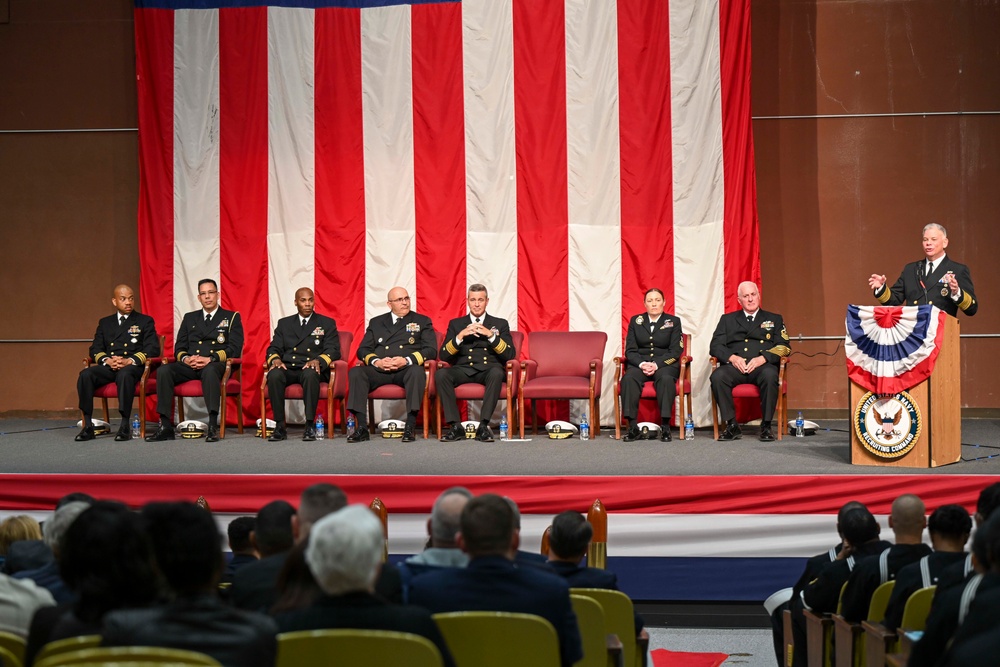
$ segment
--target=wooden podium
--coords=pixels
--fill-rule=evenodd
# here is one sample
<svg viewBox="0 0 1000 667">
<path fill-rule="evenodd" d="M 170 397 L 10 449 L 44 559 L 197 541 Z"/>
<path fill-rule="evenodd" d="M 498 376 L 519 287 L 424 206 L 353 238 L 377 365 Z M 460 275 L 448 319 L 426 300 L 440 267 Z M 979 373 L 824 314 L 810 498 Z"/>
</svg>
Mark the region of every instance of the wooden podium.
<svg viewBox="0 0 1000 667">
<path fill-rule="evenodd" d="M 913 399 L 922 420 L 920 433 L 913 447 L 905 454 L 897 458 L 884 458 L 869 451 L 858 436 L 855 423 L 860 400 L 868 393 L 866 389 L 850 380 L 851 450 L 851 464 L 858 465 L 922 468 L 936 467 L 958 462 L 961 456 L 961 412 L 960 323 L 955 317 L 945 316 L 944 335 L 932 375 L 918 384 L 906 390 Z"/>
</svg>

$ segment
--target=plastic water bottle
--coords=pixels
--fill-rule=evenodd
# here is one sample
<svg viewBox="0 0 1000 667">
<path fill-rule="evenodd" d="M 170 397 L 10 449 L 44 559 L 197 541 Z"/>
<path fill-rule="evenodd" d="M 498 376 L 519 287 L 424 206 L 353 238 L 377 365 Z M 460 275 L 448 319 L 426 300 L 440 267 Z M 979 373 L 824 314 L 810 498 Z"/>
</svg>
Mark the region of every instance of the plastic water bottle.
<svg viewBox="0 0 1000 667">
<path fill-rule="evenodd" d="M 590 439 L 590 430 L 589 425 L 586 414 L 583 414 L 579 425 L 580 431 L 580 439 L 585 441 Z"/>
<path fill-rule="evenodd" d="M 317 440 L 323 440 L 325 437 L 325 423 L 321 415 L 317 417 L 315 423 L 316 436 Z"/>
<path fill-rule="evenodd" d="M 353 413 L 348 412 L 347 420 L 346 425 L 347 436 L 349 437 L 355 433 L 356 427 L 356 422 Z"/>
<path fill-rule="evenodd" d="M 508 440 L 509 436 L 509 425 L 507 419 L 506 414 L 502 414 L 500 421 L 499 430 L 499 438 L 501 442 Z"/>
<path fill-rule="evenodd" d="M 804 423 L 803 416 L 800 410 L 795 421 L 795 437 L 804 437 Z"/>
<path fill-rule="evenodd" d="M 692 414 L 688 412 L 685 422 L 685 440 L 694 440 L 694 424 Z"/>
<path fill-rule="evenodd" d="M 131 437 L 134 439 L 139 439 L 141 432 L 141 425 L 139 417 L 137 413 L 135 413 L 131 421 Z"/>
</svg>

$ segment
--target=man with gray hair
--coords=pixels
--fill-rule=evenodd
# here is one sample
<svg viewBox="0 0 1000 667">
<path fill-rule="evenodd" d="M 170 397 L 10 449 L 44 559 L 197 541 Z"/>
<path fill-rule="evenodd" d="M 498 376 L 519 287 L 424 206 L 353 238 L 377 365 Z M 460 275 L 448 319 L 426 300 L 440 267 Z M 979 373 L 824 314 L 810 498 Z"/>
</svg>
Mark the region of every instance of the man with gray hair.
<svg viewBox="0 0 1000 667">
<path fill-rule="evenodd" d="M 458 547 L 456 536 L 460 529 L 460 518 L 463 508 L 473 496 L 467 488 L 458 486 L 447 489 L 438 496 L 432 508 L 431 516 L 427 519 L 428 545 L 421 553 L 411 556 L 397 566 L 401 578 L 403 601 L 407 600 L 410 582 L 416 577 L 441 567 L 466 567 L 469 556 Z"/>
<path fill-rule="evenodd" d="M 886 288 L 886 276 L 882 274 L 872 274 L 869 279 L 869 285 L 881 305 L 911 305 L 932 304 L 953 316 L 957 316 L 959 310 L 970 316 L 976 315 L 978 307 L 970 272 L 968 267 L 949 258 L 945 252 L 948 245 L 947 229 L 937 223 L 929 223 L 923 227 L 922 248 L 926 257 L 906 265 L 892 288 Z"/>
<path fill-rule="evenodd" d="M 37 569 L 20 571 L 13 575 L 15 579 L 31 579 L 39 586 L 48 590 L 57 604 L 70 601 L 73 597 L 72 593 L 64 583 L 60 574 L 58 562 L 60 557 L 59 544 L 66 531 L 81 513 L 90 507 L 90 503 L 82 501 L 73 501 L 63 505 L 56 510 L 52 518 L 43 524 L 43 537 L 45 544 L 53 551 L 54 559 L 48 563 Z"/>
<path fill-rule="evenodd" d="M 306 564 L 325 595 L 309 607 L 281 613 L 275 618 L 281 632 L 341 628 L 387 630 L 412 633 L 425 637 L 436 645 L 446 665 L 454 664 L 445 642 L 430 613 L 421 607 L 393 604 L 374 594 L 375 582 L 382 565 L 383 535 L 381 523 L 371 510 L 361 505 L 351 505 L 321 518 L 312 528 L 305 552 Z"/>
</svg>

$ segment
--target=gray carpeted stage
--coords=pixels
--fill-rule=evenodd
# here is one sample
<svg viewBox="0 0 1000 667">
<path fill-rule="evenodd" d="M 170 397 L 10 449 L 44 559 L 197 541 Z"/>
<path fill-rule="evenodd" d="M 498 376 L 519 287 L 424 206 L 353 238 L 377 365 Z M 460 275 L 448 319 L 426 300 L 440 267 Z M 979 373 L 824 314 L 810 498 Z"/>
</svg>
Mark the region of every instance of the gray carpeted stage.
<svg viewBox="0 0 1000 667">
<path fill-rule="evenodd" d="M 601 436 L 585 443 L 577 439 L 551 441 L 543 435 L 529 436 L 530 442 L 484 443 L 442 443 L 433 438 L 406 444 L 377 437 L 368 443 L 350 444 L 338 432 L 334 439 L 309 443 L 301 442 L 301 428 L 290 427 L 290 440 L 280 443 L 261 442 L 248 428 L 242 436 L 230 428 L 224 441 L 209 444 L 202 439 L 155 443 L 139 441 L 113 442 L 113 434 L 78 444 L 73 439 L 78 430 L 73 420 L 0 419 L 0 473 L 178 474 L 199 473 L 422 475 L 693 475 L 814 474 L 912 474 L 924 471 L 930 474 L 1000 474 L 1000 420 L 963 419 L 962 462 L 934 469 L 852 466 L 849 462 L 849 423 L 845 420 L 820 421 L 821 429 L 816 435 L 800 439 L 786 436 L 781 442 L 760 443 L 754 426 L 745 427 L 743 440 L 725 443 L 713 442 L 711 429 L 700 429 L 692 441 L 622 443 L 613 439 L 613 429 L 604 429 Z"/>
</svg>

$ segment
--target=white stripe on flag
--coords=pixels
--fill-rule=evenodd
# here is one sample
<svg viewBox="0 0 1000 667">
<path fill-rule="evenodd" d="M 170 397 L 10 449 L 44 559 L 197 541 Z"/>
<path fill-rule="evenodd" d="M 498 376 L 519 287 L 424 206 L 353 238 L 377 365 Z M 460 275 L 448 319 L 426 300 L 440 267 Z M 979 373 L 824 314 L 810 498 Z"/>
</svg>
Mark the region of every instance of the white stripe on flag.
<svg viewBox="0 0 1000 667">
<path fill-rule="evenodd" d="M 724 310 L 724 187 L 722 157 L 721 83 L 718 3 L 699 0 L 672 0 L 670 4 L 671 112 L 673 137 L 675 294 L 676 312 L 692 339 L 692 388 L 695 423 L 700 426 L 711 424 L 711 412 L 708 357 L 711 335 Z"/>
<path fill-rule="evenodd" d="M 513 41 L 512 0 L 471 0 L 462 3 L 465 126 L 467 226 L 467 283 L 482 282 L 489 290 L 491 303 L 489 311 L 508 320 L 512 330 L 517 330 L 517 286 L 518 264 L 514 129 Z"/>
</svg>

